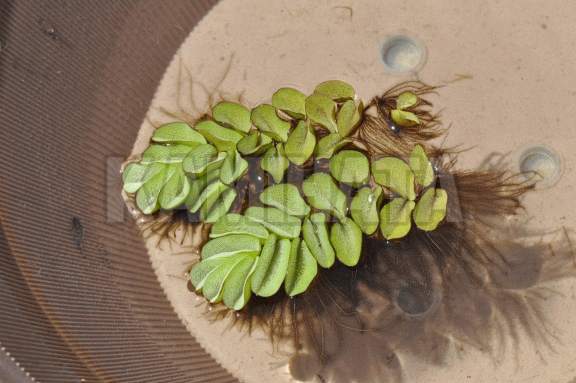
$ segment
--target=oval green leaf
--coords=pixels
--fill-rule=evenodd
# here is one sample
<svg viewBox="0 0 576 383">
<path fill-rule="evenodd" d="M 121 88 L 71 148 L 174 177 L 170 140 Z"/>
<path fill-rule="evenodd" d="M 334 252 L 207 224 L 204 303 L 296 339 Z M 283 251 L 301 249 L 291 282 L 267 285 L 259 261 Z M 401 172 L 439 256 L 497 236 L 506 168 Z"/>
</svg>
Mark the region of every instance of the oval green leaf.
<svg viewBox="0 0 576 383">
<path fill-rule="evenodd" d="M 339 222 L 333 224 L 331 231 L 331 242 L 335 250 L 337 258 L 344 264 L 348 266 L 355 266 L 359 261 L 362 249 L 362 232 L 353 220 L 347 217 L 345 217 Z"/>
<path fill-rule="evenodd" d="M 205 144 L 194 148 L 187 155 L 182 162 L 182 168 L 185 172 L 193 174 L 197 178 L 206 174 L 215 169 L 220 167 L 226 157 L 226 153 L 222 152 L 218 153 L 215 147 L 209 144 Z"/>
<path fill-rule="evenodd" d="M 201 221 L 210 223 L 215 222 L 228 212 L 237 195 L 237 191 L 229 186 L 224 185 L 215 192 L 209 195 L 201 206 L 199 217 Z"/>
<path fill-rule="evenodd" d="M 210 231 L 210 238 L 216 238 L 233 234 L 244 234 L 251 235 L 259 239 L 262 244 L 267 240 L 269 233 L 263 225 L 253 221 L 242 215 L 230 213 L 225 215 L 215 222 Z"/>
<path fill-rule="evenodd" d="M 331 158 L 337 150 L 345 146 L 353 140 L 348 137 L 343 137 L 337 133 L 333 133 L 335 134 L 330 134 L 320 139 L 313 152 L 315 159 Z"/>
<path fill-rule="evenodd" d="M 269 173 L 273 178 L 276 183 L 280 183 L 284 177 L 284 175 L 289 166 L 289 160 L 285 157 L 284 152 L 282 144 L 278 144 L 277 146 L 269 148 L 264 155 L 261 160 L 261 168 L 265 171 Z"/>
<path fill-rule="evenodd" d="M 222 183 L 218 178 L 212 182 L 199 184 L 195 187 L 195 186 L 198 181 L 194 182 L 191 188 L 191 190 L 186 200 L 186 207 L 191 211 L 189 212 L 195 213 L 203 205 L 209 200 L 211 202 L 215 201 L 216 198 L 227 186 Z M 199 189 L 205 185 L 207 185 L 201 190 Z"/>
<path fill-rule="evenodd" d="M 389 240 L 401 238 L 407 235 L 411 228 L 411 214 L 415 205 L 414 201 L 407 201 L 402 198 L 396 198 L 383 207 L 380 213 L 380 226 L 382 234 L 385 238 Z"/>
<path fill-rule="evenodd" d="M 415 105 L 418 100 L 416 95 L 411 92 L 405 92 L 401 94 L 400 94 L 397 99 L 397 109 L 402 110 L 403 110 L 412 106 Z"/>
<path fill-rule="evenodd" d="M 205 279 L 202 290 L 202 294 L 212 303 L 217 303 L 223 300 L 223 286 L 229 276 L 238 264 L 248 257 L 255 257 L 255 254 L 248 254 L 241 253 L 228 257 L 223 263 L 218 266 L 211 272 L 208 275 Z"/>
<path fill-rule="evenodd" d="M 195 130 L 201 134 L 211 143 L 217 148 L 218 152 L 225 152 L 235 148 L 238 141 L 242 139 L 243 135 L 242 135 L 236 131 L 220 125 L 214 121 L 208 120 L 199 122 L 195 127 Z"/>
<path fill-rule="evenodd" d="M 386 157 L 375 161 L 372 165 L 372 172 L 375 182 L 386 187 L 406 200 L 414 200 L 416 196 L 414 188 L 414 174 L 410 168 L 409 165 L 400 159 L 392 157 Z"/>
<path fill-rule="evenodd" d="M 318 209 L 328 211 L 340 219 L 344 218 L 346 214 L 347 204 L 347 200 L 345 195 L 336 185 L 329 174 L 323 173 L 315 173 L 303 182 L 302 189 L 310 204 L 312 206 Z"/>
<path fill-rule="evenodd" d="M 259 258 L 259 262 L 254 272 L 252 280 L 252 290 L 257 296 L 268 297 L 273 295 L 279 290 L 286 275 L 290 256 L 291 244 L 290 239 L 279 239 L 275 234 L 271 234 L 263 247 Z"/>
<path fill-rule="evenodd" d="M 158 200 L 161 208 L 168 210 L 176 208 L 184 202 L 190 191 L 191 185 L 191 181 L 185 174 L 181 168 L 178 168 L 171 176 L 161 190 Z"/>
<path fill-rule="evenodd" d="M 327 268 L 331 267 L 335 261 L 335 253 L 330 240 L 327 227 L 326 217 L 324 213 L 315 213 L 310 216 L 310 218 L 305 218 L 302 230 L 303 238 L 306 243 L 308 248 L 320 266 Z"/>
<path fill-rule="evenodd" d="M 361 100 L 358 105 L 352 100 L 347 100 L 342 106 L 338 113 L 337 120 L 337 129 L 339 134 L 343 137 L 349 136 L 353 131 L 357 127 L 361 120 L 363 109 L 363 103 Z"/>
<path fill-rule="evenodd" d="M 162 170 L 168 165 L 160 163 L 155 163 L 144 165 L 136 163 L 130 163 L 125 167 L 123 174 L 123 187 L 126 192 L 130 193 L 134 193 L 145 183 L 155 175 Z"/>
<path fill-rule="evenodd" d="M 410 167 L 414 173 L 417 181 L 419 184 L 425 187 L 429 186 L 433 182 L 434 178 L 434 171 L 432 166 L 421 145 L 416 145 L 412 152 L 410 156 Z"/>
<path fill-rule="evenodd" d="M 419 124 L 420 122 L 417 116 L 414 114 L 410 112 L 397 109 L 395 109 L 391 111 L 391 116 L 395 123 L 396 122 L 398 125 L 403 126 L 413 126 Z"/>
<path fill-rule="evenodd" d="M 309 214 L 310 208 L 301 196 L 297 187 L 291 184 L 277 184 L 267 188 L 261 193 L 259 197 L 262 203 L 268 205 L 275 207 L 288 214 L 301 217 Z"/>
<path fill-rule="evenodd" d="M 320 84 L 316 87 L 315 92 L 328 96 L 331 99 L 337 102 L 341 102 L 353 99 L 355 94 L 353 87 L 346 83 L 342 81 L 338 80 L 330 80 L 332 81 L 327 81 Z"/>
<path fill-rule="evenodd" d="M 252 155 L 256 156 L 261 154 L 265 152 L 272 144 L 273 139 L 264 134 L 261 134 L 258 130 L 254 130 L 240 140 L 237 144 L 237 148 L 239 152 L 245 155 Z"/>
<path fill-rule="evenodd" d="M 306 96 L 301 92 L 292 88 L 281 88 L 272 95 L 272 105 L 279 110 L 284 112 L 293 118 L 303 120 L 306 118 L 305 102 Z"/>
<path fill-rule="evenodd" d="M 244 214 L 246 217 L 253 221 L 261 224 L 267 228 L 271 232 L 282 238 L 294 238 L 299 236 L 302 224 L 299 218 L 291 216 L 276 208 L 252 206 L 247 209 Z"/>
<path fill-rule="evenodd" d="M 222 290 L 223 302 L 229 308 L 235 310 L 242 310 L 248 302 L 251 296 L 251 282 L 253 273 L 259 260 L 257 256 L 251 255 L 247 255 L 235 265 L 232 271 L 226 279 Z"/>
<path fill-rule="evenodd" d="M 260 254 L 261 247 L 259 239 L 251 235 L 233 234 L 209 240 L 202 248 L 201 255 L 203 260 L 209 259 L 213 259 L 221 257 L 228 257 L 236 254 L 243 253 Z"/>
<path fill-rule="evenodd" d="M 192 183 L 190 191 L 185 201 L 186 207 L 192 212 L 196 212 L 200 206 L 203 201 L 197 203 L 197 201 L 208 185 L 219 179 L 220 170 L 217 169 L 197 179 Z"/>
<path fill-rule="evenodd" d="M 181 144 L 194 147 L 203 144 L 207 143 L 204 137 L 199 133 L 193 130 L 188 124 L 181 122 L 174 122 L 162 126 L 155 130 L 151 140 L 154 142 L 168 144 Z"/>
<path fill-rule="evenodd" d="M 239 104 L 224 101 L 217 104 L 212 110 L 212 118 L 223 125 L 233 129 L 243 135 L 247 134 L 251 130 L 252 126 L 250 116 L 250 111 L 245 107 Z"/>
<path fill-rule="evenodd" d="M 136 203 L 140 210 L 145 214 L 150 214 L 160 209 L 160 205 L 158 199 L 161 190 L 165 184 L 175 171 L 181 164 L 172 164 L 167 166 L 162 170 L 148 180 L 138 191 L 136 197 Z"/>
<path fill-rule="evenodd" d="M 331 158 L 329 166 L 330 171 L 334 178 L 340 182 L 356 187 L 362 186 L 367 183 L 370 177 L 370 165 L 367 157 L 359 151 L 353 150 L 342 150 Z"/>
<path fill-rule="evenodd" d="M 418 228 L 427 231 L 435 230 L 439 223 L 446 217 L 447 193 L 442 189 L 429 188 L 422 196 L 417 203 L 413 214 L 414 220 Z"/>
<path fill-rule="evenodd" d="M 337 126 L 335 118 L 336 106 L 333 100 L 323 94 L 315 93 L 306 98 L 305 102 L 306 112 L 307 116 L 313 121 L 329 130 L 332 134 L 337 132 Z"/>
<path fill-rule="evenodd" d="M 180 163 L 193 148 L 192 146 L 178 144 L 176 145 L 167 145 L 153 144 L 144 151 L 140 162 L 141 164 L 160 163 L 167 164 Z"/>
<path fill-rule="evenodd" d="M 285 152 L 288 159 L 296 165 L 302 165 L 308 160 L 314 151 L 316 140 L 314 130 L 310 124 L 304 121 L 299 121 L 296 128 L 291 132 L 285 145 Z"/>
<path fill-rule="evenodd" d="M 309 286 L 318 272 L 318 268 L 316 260 L 310 252 L 305 242 L 300 240 L 300 238 L 296 238 L 292 241 L 291 246 L 290 257 L 285 282 L 285 291 L 290 296 L 295 296 L 305 291 Z"/>
<path fill-rule="evenodd" d="M 352 200 L 350 206 L 351 216 L 364 234 L 371 235 L 378 229 L 379 223 L 379 212 L 383 194 L 381 187 L 377 186 L 374 191 L 369 187 L 365 187 L 361 189 Z"/>
<path fill-rule="evenodd" d="M 248 167 L 248 162 L 244 159 L 242 157 L 238 151 L 234 149 L 227 152 L 226 158 L 222 164 L 220 171 L 220 177 L 223 183 L 227 184 L 231 184 L 243 176 L 246 171 Z"/>
<path fill-rule="evenodd" d="M 278 142 L 286 142 L 291 127 L 290 123 L 281 119 L 277 114 L 276 109 L 274 106 L 267 104 L 262 104 L 251 110 L 251 119 L 253 123 L 258 129 Z"/>
<path fill-rule="evenodd" d="M 221 257 L 219 258 L 209 259 L 201 261 L 192 268 L 190 272 L 190 280 L 192 284 L 195 288 L 197 292 L 201 291 L 205 282 L 205 281 L 209 274 L 222 264 L 229 258 L 226 257 Z"/>
</svg>

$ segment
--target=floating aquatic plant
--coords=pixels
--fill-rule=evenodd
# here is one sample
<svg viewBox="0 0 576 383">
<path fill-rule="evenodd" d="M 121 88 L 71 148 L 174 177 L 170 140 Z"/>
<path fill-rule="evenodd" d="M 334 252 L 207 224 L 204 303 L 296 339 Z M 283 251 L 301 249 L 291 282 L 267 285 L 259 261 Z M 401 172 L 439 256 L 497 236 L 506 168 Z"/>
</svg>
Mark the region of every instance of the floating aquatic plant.
<svg viewBox="0 0 576 383">
<path fill-rule="evenodd" d="M 272 104 L 262 104 L 250 110 L 236 103 L 220 102 L 212 109 L 212 119 L 201 120 L 193 127 L 180 122 L 163 125 L 154 132 L 151 145 L 143 154 L 140 163 L 129 164 L 124 174 L 125 191 L 136 194 L 136 204 L 146 214 L 178 208 L 182 203 L 192 213 L 198 213 L 200 221 L 214 223 L 209 240 L 202 249 L 202 259 L 190 272 L 191 283 L 212 303 L 222 302 L 233 310 L 243 309 L 253 293 L 263 297 L 274 295 L 284 283 L 285 293 L 291 296 L 304 293 L 321 268 L 331 268 L 336 260 L 353 268 L 361 257 L 363 235 L 372 235 L 380 225 L 381 235 L 388 239 L 402 238 L 410 230 L 412 218 L 420 230 L 432 230 L 444 219 L 447 201 L 445 192 L 433 188 L 434 172 L 423 148 L 416 144 L 407 165 L 403 158 L 387 157 L 374 161 L 359 149 L 342 149 L 355 140 L 349 136 L 362 120 L 363 103 L 354 101 L 354 88 L 341 81 L 328 81 L 318 85 L 314 93 L 308 96 L 293 88 L 280 88 L 272 97 Z M 248 172 L 248 157 L 260 156 L 260 169 L 269 175 L 271 184 L 258 195 L 259 204 L 249 206 L 238 214 L 229 212 L 238 194 L 234 184 Z M 329 159 L 329 167 L 298 181 L 285 178 L 290 166 L 302 167 L 311 160 Z M 398 110 L 403 111 L 418 102 L 414 93 L 403 93 L 398 99 Z M 380 185 L 396 197 L 382 206 L 383 190 Z M 353 199 L 340 190 L 343 184 L 353 189 L 356 195 Z M 421 197 L 416 201 L 415 180 L 420 184 Z"/>
</svg>

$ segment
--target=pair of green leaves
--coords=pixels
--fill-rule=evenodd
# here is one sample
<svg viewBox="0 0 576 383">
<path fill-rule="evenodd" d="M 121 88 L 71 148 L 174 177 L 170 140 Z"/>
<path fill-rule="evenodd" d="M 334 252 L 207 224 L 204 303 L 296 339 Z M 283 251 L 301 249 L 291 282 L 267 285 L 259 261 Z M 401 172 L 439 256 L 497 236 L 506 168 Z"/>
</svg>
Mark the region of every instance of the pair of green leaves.
<svg viewBox="0 0 576 383">
<path fill-rule="evenodd" d="M 337 133 L 342 137 L 347 137 L 360 122 L 363 106 L 362 101 L 357 105 L 353 99 L 355 94 L 354 90 L 349 84 L 336 80 L 321 83 L 317 86 L 314 92 L 304 100 L 305 111 L 308 118 L 327 129 L 331 133 Z"/>
<path fill-rule="evenodd" d="M 387 157 L 375 161 L 372 165 L 372 172 L 375 182 L 387 188 L 394 193 L 397 197 L 383 207 L 380 213 L 380 226 L 383 236 L 387 239 L 395 239 L 405 237 L 411 229 L 412 219 L 421 230 L 429 231 L 434 229 L 446 216 L 447 195 L 445 191 L 432 185 L 435 177 L 433 168 L 421 145 L 417 145 L 411 153 L 409 165 L 399 158 Z M 415 181 L 424 188 L 427 188 L 418 201 L 416 201 Z"/>
<path fill-rule="evenodd" d="M 413 126 L 419 124 L 420 122 L 417 116 L 413 113 L 406 110 L 404 110 L 413 106 L 417 103 L 417 96 L 410 92 L 406 92 L 401 94 L 400 94 L 397 100 L 397 108 L 391 111 L 391 117 L 395 123 L 401 126 Z"/>
</svg>

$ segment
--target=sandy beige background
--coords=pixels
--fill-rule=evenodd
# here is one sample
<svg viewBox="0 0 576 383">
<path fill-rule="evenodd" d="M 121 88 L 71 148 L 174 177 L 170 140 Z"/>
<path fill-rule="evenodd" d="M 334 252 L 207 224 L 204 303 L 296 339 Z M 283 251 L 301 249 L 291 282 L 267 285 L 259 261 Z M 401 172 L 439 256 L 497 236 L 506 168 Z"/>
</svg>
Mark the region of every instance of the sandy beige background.
<svg viewBox="0 0 576 383">
<path fill-rule="evenodd" d="M 555 184 L 532 193 L 525 198 L 530 228 L 542 233 L 566 226 L 569 230 L 576 228 L 575 180 L 576 106 L 576 30 L 573 25 L 576 6 L 570 1 L 543 2 L 539 0 L 489 1 L 372 1 L 352 2 L 327 0 L 309 1 L 224 0 L 213 9 L 189 36 L 168 69 L 149 112 L 149 117 L 158 124 L 172 120 L 159 111 L 159 107 L 196 116 L 206 113 L 221 97 L 242 102 L 250 107 L 269 101 L 273 92 L 281 86 L 292 86 L 306 93 L 312 91 L 317 83 L 331 79 L 347 81 L 354 86 L 360 98 L 367 101 L 402 80 L 418 79 L 433 85 L 445 85 L 433 99 L 437 111 L 443 108 L 443 122 L 452 125 L 445 145 L 461 144 L 470 150 L 460 157 L 459 166 L 473 168 L 493 152 L 506 154 L 510 169 L 515 169 L 521 153 L 531 146 L 546 146 L 555 152 L 562 164 L 562 175 Z M 576 381 L 576 301 L 574 280 L 565 280 L 551 287 L 561 293 L 546 302 L 555 332 L 562 341 L 555 343 L 555 353 L 542 347 L 539 352 L 529 340 L 520 340 L 519 355 L 508 355 L 497 362 L 473 348 L 454 354 L 452 360 L 444 367 L 432 367 L 401 355 L 407 382 L 546 382 L 568 383 Z M 261 333 L 248 337 L 234 330 L 226 331 L 226 323 L 211 324 L 202 317 L 203 301 L 187 290 L 184 271 L 195 254 L 177 254 L 181 249 L 166 249 L 162 252 L 152 250 L 150 255 L 159 279 L 180 318 L 210 353 L 237 377 L 246 382 L 290 382 L 285 359 L 273 355 L 269 343 Z M 416 72 L 397 74 L 386 70 L 381 60 L 380 47 L 389 36 L 408 35 L 417 40 L 426 53 Z M 152 126 L 144 122 L 134 152 L 141 152 L 150 138 Z"/>
</svg>

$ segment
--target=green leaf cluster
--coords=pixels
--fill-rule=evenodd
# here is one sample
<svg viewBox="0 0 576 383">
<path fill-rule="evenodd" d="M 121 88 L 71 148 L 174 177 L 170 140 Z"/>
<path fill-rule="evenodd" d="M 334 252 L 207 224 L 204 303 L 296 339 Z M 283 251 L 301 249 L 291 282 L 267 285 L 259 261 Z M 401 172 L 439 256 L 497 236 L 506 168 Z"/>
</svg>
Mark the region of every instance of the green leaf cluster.
<svg viewBox="0 0 576 383">
<path fill-rule="evenodd" d="M 395 197 L 380 210 L 380 228 L 383 236 L 388 240 L 401 238 L 407 235 L 411 229 L 413 220 L 419 229 L 427 231 L 434 230 L 437 226 L 446 216 L 447 194 L 442 188 L 435 188 L 434 181 L 435 177 L 433 168 L 423 149 L 420 145 L 416 145 L 411 154 L 409 164 L 397 158 L 387 157 L 375 161 L 372 165 L 372 171 L 375 182 L 391 191 Z M 421 196 L 417 200 L 416 184 L 422 189 Z"/>
<path fill-rule="evenodd" d="M 157 129 L 139 163 L 129 163 L 124 172 L 124 190 L 136 194 L 136 203 L 143 213 L 150 214 L 160 209 L 175 209 L 183 204 L 191 213 L 198 213 L 201 221 L 213 223 L 209 241 L 202 247 L 202 259 L 190 272 L 191 283 L 212 303 L 222 302 L 231 309 L 241 310 L 253 294 L 264 297 L 274 295 L 283 288 L 286 294 L 293 296 L 305 292 L 321 268 L 331 268 L 337 260 L 350 267 L 357 265 L 361 257 L 363 235 L 373 235 L 379 228 L 386 239 L 401 239 L 410 231 L 413 221 L 420 230 L 434 230 L 446 214 L 447 195 L 444 190 L 434 187 L 435 174 L 424 149 L 417 144 L 408 163 L 399 158 L 381 158 L 374 162 L 361 151 L 343 149 L 354 140 L 350 136 L 362 121 L 363 101 L 356 102 L 354 88 L 341 81 L 328 81 L 318 85 L 310 96 L 291 88 L 280 88 L 272 97 L 272 103 L 259 105 L 252 109 L 230 102 L 221 102 L 212 109 L 212 117 L 198 122 L 194 127 L 180 122 L 169 123 Z M 234 185 L 248 170 L 247 156 L 260 158 L 259 165 L 272 182 L 258 195 L 259 203 L 248 207 L 242 214 L 228 213 L 238 194 Z M 312 159 L 329 159 L 329 170 L 309 175 L 300 188 L 285 182 L 287 170 L 292 166 L 302 166 Z M 406 110 L 417 103 L 417 96 L 407 91 L 399 96 L 392 117 L 396 123 L 407 126 L 419 123 L 417 116 Z M 352 190 L 354 197 L 349 199 L 342 190 Z"/>
</svg>

